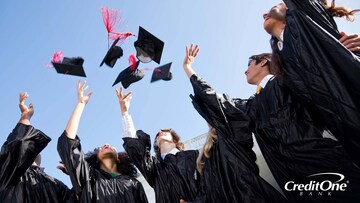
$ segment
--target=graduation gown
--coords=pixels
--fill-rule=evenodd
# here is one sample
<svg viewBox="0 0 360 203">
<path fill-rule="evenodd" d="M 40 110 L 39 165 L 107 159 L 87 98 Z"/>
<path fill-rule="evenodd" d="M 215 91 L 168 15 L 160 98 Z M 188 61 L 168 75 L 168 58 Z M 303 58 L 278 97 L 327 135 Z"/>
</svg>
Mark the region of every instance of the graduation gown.
<svg viewBox="0 0 360 203">
<path fill-rule="evenodd" d="M 325 9 L 323 3 L 318 0 L 284 0 L 289 9 L 286 13 L 286 26 L 284 32 L 284 45 L 280 55 L 284 65 L 284 83 L 297 98 L 302 103 L 315 111 L 322 117 L 321 120 L 339 141 L 343 144 L 344 148 L 356 163 L 360 166 L 360 128 L 360 57 L 355 55 L 347 49 L 337 40 L 341 37 L 338 30 L 335 22 Z"/>
<path fill-rule="evenodd" d="M 107 202 L 130 203 L 128 202 L 144 203 L 148 202 L 145 192 L 141 183 L 136 178 L 125 175 L 121 175 L 113 177 L 108 173 L 100 169 L 95 168 L 89 165 L 84 158 L 84 154 L 82 150 L 79 137 L 77 137 L 73 140 L 68 138 L 65 131 L 58 139 L 58 152 L 65 166 L 68 170 L 74 190 L 78 194 L 80 202 L 88 203 L 91 202 Z"/>
<path fill-rule="evenodd" d="M 269 81 L 263 90 L 257 95 L 246 101 L 238 100 L 235 103 L 240 106 L 245 104 L 246 108 L 246 114 L 250 116 L 251 120 L 250 128 L 254 133 L 263 155 L 273 175 L 285 194 L 291 202 L 358 202 L 360 198 L 360 169 L 355 165 L 339 142 L 332 139 L 323 137 L 324 126 L 313 119 L 309 110 L 294 98 L 284 86 L 282 81 L 276 77 Z M 342 183 L 347 185 L 345 191 L 314 190 L 309 191 L 293 189 L 294 184 L 309 184 L 312 180 L 320 183 L 327 181 Z M 327 174 L 311 176 L 320 173 L 333 173 Z M 341 175 L 337 174 L 342 174 L 345 178 L 340 181 Z"/>
<path fill-rule="evenodd" d="M 51 203 L 72 202 L 74 196 L 67 186 L 60 181 L 46 174 L 41 167 L 33 166 L 32 165 L 36 157 L 47 145 L 51 140 L 47 135 L 31 126 L 18 123 L 3 145 L 0 154 L 0 202 L 23 203 L 37 203 L 42 202 Z"/>
<path fill-rule="evenodd" d="M 198 179 L 195 179 L 196 167 L 196 162 L 199 152 L 196 150 L 189 150 L 178 152 L 175 155 L 171 154 L 167 154 L 163 160 L 160 156 L 151 156 L 150 152 L 151 150 L 151 143 L 150 136 L 139 129 L 136 133 L 139 138 L 129 138 L 127 137 L 123 138 L 124 142 L 123 146 L 130 158 L 142 174 L 149 184 L 154 190 L 157 203 L 178 203 L 182 198 L 186 201 L 191 201 L 195 199 L 198 189 Z"/>
<path fill-rule="evenodd" d="M 252 150 L 253 144 L 252 135 L 249 129 L 249 118 L 240 110 L 235 105 L 227 95 L 220 96 L 204 81 L 194 74 L 190 78 L 194 91 L 195 96 L 191 96 L 195 108 L 199 113 L 210 125 L 216 129 L 217 134 L 217 138 L 212 147 L 209 158 L 203 157 L 204 165 L 202 175 L 202 189 L 203 197 L 200 202 L 257 202 L 275 202 L 273 203 L 288 202 L 282 195 L 259 175 L 258 167 L 255 162 L 256 160 L 256 155 Z"/>
</svg>

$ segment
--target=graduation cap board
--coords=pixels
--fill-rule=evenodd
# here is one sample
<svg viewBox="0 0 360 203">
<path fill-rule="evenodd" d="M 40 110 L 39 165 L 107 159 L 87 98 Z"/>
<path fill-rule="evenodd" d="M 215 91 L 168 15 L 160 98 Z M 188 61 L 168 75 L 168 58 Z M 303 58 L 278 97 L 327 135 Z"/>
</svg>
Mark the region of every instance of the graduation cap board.
<svg viewBox="0 0 360 203">
<path fill-rule="evenodd" d="M 159 39 L 146 30 L 140 26 L 139 27 L 138 40 L 134 42 L 134 45 L 137 52 L 136 56 L 141 62 L 146 63 L 151 62 L 152 60 L 159 64 L 160 64 L 161 57 L 164 45 L 164 42 Z"/>
<path fill-rule="evenodd" d="M 122 83 L 122 85 L 125 89 L 131 85 L 133 83 L 138 81 L 142 79 L 145 75 L 143 71 L 138 69 L 138 68 L 140 61 L 137 61 L 136 63 L 136 67 L 133 69 L 131 69 L 131 66 L 128 67 L 121 72 L 120 73 L 116 79 L 112 86 L 114 86 L 120 82 Z"/>
<path fill-rule="evenodd" d="M 100 65 L 100 67 L 105 63 L 107 65 L 112 68 L 115 64 L 118 58 L 121 58 L 123 55 L 123 51 L 121 47 L 116 45 L 119 42 L 120 38 L 117 38 L 113 43 L 107 52 L 105 56 Z"/>
<path fill-rule="evenodd" d="M 168 81 L 172 79 L 172 73 L 170 71 L 171 66 L 172 62 L 171 62 L 167 64 L 166 64 L 154 69 L 151 80 L 151 83 L 159 80 L 163 80 Z"/>
<path fill-rule="evenodd" d="M 64 74 L 77 76 L 86 77 L 86 75 L 83 66 L 84 59 L 80 57 L 76 57 L 72 58 L 64 57 L 61 63 L 52 62 L 52 63 L 56 70 L 58 74 Z"/>
</svg>

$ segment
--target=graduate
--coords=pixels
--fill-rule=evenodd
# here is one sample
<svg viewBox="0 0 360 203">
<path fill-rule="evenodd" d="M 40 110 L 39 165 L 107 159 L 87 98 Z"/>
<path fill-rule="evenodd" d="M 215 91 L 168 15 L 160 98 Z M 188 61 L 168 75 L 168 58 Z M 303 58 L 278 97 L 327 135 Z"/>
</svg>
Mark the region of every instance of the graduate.
<svg viewBox="0 0 360 203">
<path fill-rule="evenodd" d="M 198 161 L 198 168 L 201 173 L 202 179 L 200 198 L 196 199 L 201 202 L 272 202 L 277 203 L 284 202 L 288 202 L 282 195 L 259 175 L 259 170 L 256 164 L 256 154 L 252 151 L 253 143 L 251 132 L 249 128 L 250 120 L 248 116 L 242 111 L 236 107 L 234 102 L 226 95 L 219 95 L 202 79 L 198 76 L 192 68 L 192 65 L 200 47 L 191 45 L 189 50 L 186 46 L 186 54 L 183 66 L 185 72 L 189 78 L 194 90 L 194 96 L 191 96 L 194 107 L 203 118 L 208 122 L 210 129 L 208 137 Z"/>
<path fill-rule="evenodd" d="M 41 159 L 40 153 L 47 145 L 52 140 L 46 134 L 30 125 L 30 120 L 34 113 L 34 108 L 31 103 L 28 107 L 25 102 L 29 95 L 26 93 L 20 93 L 20 105 L 21 117 L 18 123 L 10 134 L 5 142 L 2 146 L 0 154 L 0 202 L 23 203 L 37 203 L 41 202 L 50 203 L 75 202 L 74 194 L 64 183 L 48 175 L 44 172 L 44 168 L 40 167 Z"/>
<path fill-rule="evenodd" d="M 75 191 L 78 196 L 80 202 L 115 202 L 126 203 L 131 202 L 144 203 L 148 202 L 145 192 L 141 183 L 134 177 L 136 170 L 129 160 L 128 156 L 124 153 L 118 153 L 115 147 L 106 144 L 87 155 L 84 155 L 77 132 L 82 113 L 92 93 L 84 94 L 87 87 L 85 82 L 81 83 L 78 80 L 77 89 L 78 101 L 74 110 L 63 133 L 59 138 L 57 147 L 60 156 L 68 172 Z"/>
<path fill-rule="evenodd" d="M 195 198 L 198 191 L 199 183 L 199 178 L 196 173 L 196 162 L 199 152 L 198 150 L 185 150 L 178 134 L 172 129 L 161 129 L 155 137 L 154 146 L 155 156 L 151 156 L 151 140 L 149 135 L 140 130 L 136 131 L 133 122 L 131 115 L 129 113 L 129 109 L 132 96 L 131 92 L 124 94 L 121 86 L 120 90 L 116 90 L 122 113 L 124 147 L 129 156 L 155 192 L 156 203 L 178 203 L 182 199 L 186 201 L 193 201 Z"/>
<path fill-rule="evenodd" d="M 355 163 L 360 167 L 360 158 L 358 155 L 360 152 L 360 82 L 358 79 L 360 75 L 360 42 L 353 39 L 345 43 L 344 39 L 339 32 L 333 17 L 346 17 L 353 20 L 356 10 L 350 11 L 342 7 L 336 7 L 333 0 L 330 6 L 326 0 L 284 0 L 285 4 L 282 3 L 271 8 L 269 12 L 263 15 L 264 19 L 264 29 L 272 36 L 271 41 L 273 52 L 272 65 L 278 69 L 279 74 L 283 74 L 283 78 L 284 84 L 299 101 L 309 109 L 311 108 L 312 118 L 318 122 L 323 122 L 324 124 L 344 147 Z"/>
<path fill-rule="evenodd" d="M 249 130 L 254 133 L 260 148 L 269 167 L 277 182 L 290 202 L 357 202 L 360 197 L 360 169 L 355 165 L 341 145 L 321 123 L 313 120 L 311 116 L 312 112 L 289 93 L 288 89 L 284 87 L 282 78 L 270 71 L 271 61 L 272 55 L 267 53 L 254 55 L 249 58 L 248 68 L 245 72 L 248 83 L 259 86 L 255 95 L 246 100 L 225 98 L 234 105 L 236 109 L 245 113 L 249 118 Z M 328 181 L 339 184 L 348 183 L 345 190 L 333 190 L 329 193 L 329 191 L 317 189 L 311 189 L 310 191 L 298 190 L 294 184 L 301 185 L 321 183 Z M 236 126 L 237 119 L 243 120 L 243 115 L 235 116 L 228 116 L 226 121 L 235 123 L 229 126 Z M 205 92 L 214 93 L 212 89 L 208 87 Z M 193 53 L 196 48 L 194 50 L 190 47 L 189 53 Z M 230 105 L 224 107 L 229 112 Z M 192 71 L 187 71 L 187 75 L 191 75 Z"/>
</svg>

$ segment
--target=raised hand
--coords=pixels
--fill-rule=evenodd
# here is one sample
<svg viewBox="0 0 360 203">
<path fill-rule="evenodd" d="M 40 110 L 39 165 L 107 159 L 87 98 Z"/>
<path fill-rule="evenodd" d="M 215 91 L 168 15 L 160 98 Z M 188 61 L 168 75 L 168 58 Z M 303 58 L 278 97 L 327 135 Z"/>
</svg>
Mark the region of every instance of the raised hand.
<svg viewBox="0 0 360 203">
<path fill-rule="evenodd" d="M 87 84 L 86 86 L 86 82 L 85 80 L 82 84 L 79 80 L 77 83 L 77 89 L 78 103 L 88 104 L 86 103 L 89 101 L 90 97 L 92 94 L 91 90 L 87 95 L 84 96 L 84 93 L 88 88 Z"/>
<path fill-rule="evenodd" d="M 123 92 L 123 87 L 120 87 L 120 90 L 116 89 L 116 93 L 119 101 L 122 113 L 122 115 L 127 115 L 128 113 L 128 112 L 130 105 L 132 97 L 132 92 L 129 92 L 125 94 Z"/>
<path fill-rule="evenodd" d="M 193 48 L 193 44 L 191 44 L 189 49 L 187 45 L 186 48 L 186 54 L 183 64 L 184 68 L 186 65 L 187 67 L 191 67 L 199 51 L 200 50 L 198 45 L 194 45 L 196 46 Z"/>
<path fill-rule="evenodd" d="M 27 119 L 30 120 L 34 113 L 34 109 L 32 104 L 30 103 L 28 107 L 25 103 L 25 100 L 30 96 L 26 93 L 28 92 L 23 92 L 25 93 L 20 93 L 19 100 L 19 106 L 21 113 L 21 120 Z"/>
<path fill-rule="evenodd" d="M 64 174 L 69 175 L 69 173 L 67 169 L 62 161 L 60 161 L 58 162 L 62 165 L 57 166 L 56 168 L 62 171 Z"/>
</svg>

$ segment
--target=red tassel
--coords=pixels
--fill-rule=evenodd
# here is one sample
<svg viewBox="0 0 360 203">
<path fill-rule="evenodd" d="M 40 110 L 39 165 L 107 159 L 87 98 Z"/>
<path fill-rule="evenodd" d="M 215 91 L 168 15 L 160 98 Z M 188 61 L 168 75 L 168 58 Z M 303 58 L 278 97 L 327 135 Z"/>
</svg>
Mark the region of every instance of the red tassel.
<svg viewBox="0 0 360 203">
<path fill-rule="evenodd" d="M 130 54 L 132 55 L 129 55 L 129 58 L 128 61 L 129 59 L 130 69 L 133 70 L 136 68 L 136 58 L 134 54 Z"/>
<path fill-rule="evenodd" d="M 121 16 L 120 17 L 120 12 L 118 10 L 102 7 L 101 10 L 102 15 L 104 23 L 108 33 L 109 33 L 113 32 L 117 24 L 120 20 Z"/>
<path fill-rule="evenodd" d="M 110 38 L 115 41 L 116 39 L 120 38 L 119 42 L 117 44 L 121 45 L 127 38 L 131 36 L 136 36 L 133 33 L 129 32 L 111 32 L 110 34 Z"/>
<path fill-rule="evenodd" d="M 63 52 L 62 51 L 58 51 L 54 53 L 52 57 L 51 61 L 55 63 L 61 63 L 61 62 L 63 58 Z"/>
</svg>

